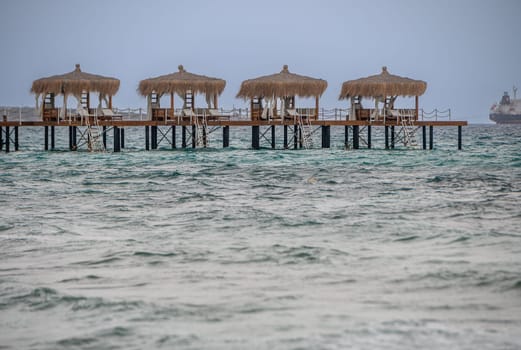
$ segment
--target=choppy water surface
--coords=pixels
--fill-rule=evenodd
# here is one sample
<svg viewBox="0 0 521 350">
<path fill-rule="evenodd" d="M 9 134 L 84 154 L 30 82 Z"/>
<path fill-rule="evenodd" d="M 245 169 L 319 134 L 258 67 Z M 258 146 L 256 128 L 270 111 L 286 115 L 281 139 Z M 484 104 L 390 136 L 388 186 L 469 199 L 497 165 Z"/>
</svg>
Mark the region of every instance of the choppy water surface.
<svg viewBox="0 0 521 350">
<path fill-rule="evenodd" d="M 142 151 L 143 137 L 128 132 L 127 149 L 120 153 L 42 152 L 42 130 L 23 131 L 21 151 L 0 155 L 0 348 L 11 349 L 253 349 L 517 349 L 521 347 L 521 127 L 471 126 L 464 128 L 464 151 L 456 151 L 454 130 L 437 130 L 434 151 L 396 149 L 390 152 L 382 149 L 382 140 L 375 136 L 375 150 L 344 151 L 339 130 L 331 150 L 248 150 L 249 131 L 232 134 L 231 149 L 221 149 L 216 135 L 211 150 Z"/>
</svg>

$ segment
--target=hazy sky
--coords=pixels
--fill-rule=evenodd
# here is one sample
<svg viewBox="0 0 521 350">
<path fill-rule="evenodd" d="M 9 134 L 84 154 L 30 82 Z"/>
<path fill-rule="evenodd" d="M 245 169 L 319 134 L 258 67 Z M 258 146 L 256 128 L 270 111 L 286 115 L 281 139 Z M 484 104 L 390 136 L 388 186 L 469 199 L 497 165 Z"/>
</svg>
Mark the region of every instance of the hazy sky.
<svg viewBox="0 0 521 350">
<path fill-rule="evenodd" d="M 33 79 L 72 71 L 78 62 L 86 72 L 116 77 L 121 80 L 121 88 L 113 100 L 116 107 L 145 107 L 146 101 L 135 92 L 140 79 L 176 72 L 180 63 L 190 72 L 222 78 L 228 82 L 220 101 L 222 107 L 247 106 L 245 101 L 234 98 L 243 80 L 278 72 L 287 63 L 291 72 L 324 79 L 329 83 L 321 101 L 323 107 L 347 107 L 347 101 L 337 101 L 342 82 L 379 73 L 384 65 L 394 74 L 424 80 L 428 83 L 427 91 L 420 99 L 420 104 L 425 110 L 451 108 L 454 119 L 465 119 L 471 122 L 488 122 L 488 109 L 514 84 L 521 87 L 521 0 L 478 1 L 474 0 L 317 1 L 301 0 L 297 1 L 265 0 L 256 2 L 235 0 L 141 1 L 118 0 L 106 1 L 47 0 L 43 1 L 1 0 L 0 45 L 1 54 L 0 77 L 0 105 L 34 105 L 34 98 L 29 92 Z"/>
</svg>

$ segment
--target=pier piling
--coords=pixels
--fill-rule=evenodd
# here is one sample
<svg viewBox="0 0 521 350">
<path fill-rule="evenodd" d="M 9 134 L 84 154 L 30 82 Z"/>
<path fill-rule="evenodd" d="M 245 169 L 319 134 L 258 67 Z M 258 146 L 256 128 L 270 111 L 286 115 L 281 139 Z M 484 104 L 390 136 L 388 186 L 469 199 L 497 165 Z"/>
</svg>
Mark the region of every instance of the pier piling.
<svg viewBox="0 0 521 350">
<path fill-rule="evenodd" d="M 50 146 L 51 150 L 54 150 L 55 148 L 55 127 L 53 126 L 52 125 L 50 129 L 51 133 L 51 142 Z"/>
<path fill-rule="evenodd" d="M 196 125 L 192 125 L 192 148 L 196 148 L 196 136 L 197 138 L 196 131 L 197 133 Z"/>
<path fill-rule="evenodd" d="M 48 131 L 49 127 L 48 126 L 44 126 L 44 150 L 47 151 L 49 147 L 48 146 L 48 140 L 49 142 L 48 138 L 49 134 L 48 136 Z"/>
<path fill-rule="evenodd" d="M 68 127 L 69 135 L 69 150 L 72 150 L 73 141 L 72 138 L 72 126 L 70 126 Z"/>
<path fill-rule="evenodd" d="M 275 130 L 275 125 L 272 125 L 271 128 L 271 148 L 274 149 L 275 149 L 276 145 L 276 139 L 275 135 L 276 137 Z"/>
<path fill-rule="evenodd" d="M 124 128 L 120 128 L 120 143 L 121 149 L 124 149 L 125 147 L 125 130 Z"/>
<path fill-rule="evenodd" d="M 155 125 L 151 127 L 151 148 L 154 150 L 158 148 L 158 140 L 157 136 L 158 132 L 158 126 Z"/>
<path fill-rule="evenodd" d="M 256 150 L 260 148 L 260 138 L 259 140 L 260 134 L 260 128 L 258 125 L 254 125 L 253 127 L 252 125 L 252 148 Z"/>
<path fill-rule="evenodd" d="M 150 150 L 150 138 L 149 127 L 147 124 L 145 127 L 145 150 Z"/>
<path fill-rule="evenodd" d="M 330 148 L 330 126 L 326 126 L 324 124 L 321 128 L 322 134 L 322 148 Z"/>
<path fill-rule="evenodd" d="M 354 125 L 353 128 L 353 149 L 359 149 L 359 127 L 358 125 Z"/>
<path fill-rule="evenodd" d="M 102 137 L 103 147 L 105 151 L 107 148 L 107 127 L 104 125 L 102 128 Z"/>
<path fill-rule="evenodd" d="M 225 148 L 229 147 L 229 126 L 224 126 L 223 129 L 223 148 Z"/>
<path fill-rule="evenodd" d="M 458 150 L 461 150 L 462 148 L 462 126 L 458 126 Z"/>
<path fill-rule="evenodd" d="M 349 126 L 346 125 L 345 127 L 344 134 L 344 145 L 346 149 L 349 147 Z"/>
<path fill-rule="evenodd" d="M 433 131 L 433 127 L 431 124 L 429 127 L 429 149 L 432 150 L 433 148 L 433 135 L 434 137 Z"/>
<path fill-rule="evenodd" d="M 284 125 L 283 130 L 283 145 L 284 149 L 288 149 L 288 125 Z"/>
<path fill-rule="evenodd" d="M 15 151 L 18 151 L 19 149 L 19 139 L 18 126 L 15 126 L 14 129 L 14 145 Z"/>
<path fill-rule="evenodd" d="M 392 124 L 390 127 L 390 136 L 391 142 L 390 146 L 392 150 L 393 149 L 395 148 L 395 128 Z"/>
<path fill-rule="evenodd" d="M 3 127 L 0 126 L 0 151 L 3 150 Z"/>
<path fill-rule="evenodd" d="M 182 148 L 186 148 L 187 146 L 187 136 L 186 138 L 187 131 L 186 126 L 183 125 L 182 128 Z"/>
<path fill-rule="evenodd" d="M 10 151 L 10 128 L 11 127 L 7 126 L 5 128 L 5 149 L 6 153 L 9 153 Z"/>
<path fill-rule="evenodd" d="M 387 125 L 384 127 L 385 139 L 385 149 L 389 149 L 389 127 Z"/>
<path fill-rule="evenodd" d="M 73 126 L 73 135 L 72 133 L 73 139 L 73 150 L 77 150 L 77 145 L 78 147 L 77 140 L 77 127 L 75 126 Z"/>
<path fill-rule="evenodd" d="M 121 151 L 120 142 L 121 141 L 120 130 L 117 126 L 114 126 L 113 129 L 113 152 L 119 152 Z"/>
<path fill-rule="evenodd" d="M 367 128 L 367 145 L 368 149 L 371 149 L 372 145 L 371 144 L 372 140 L 371 139 L 372 135 L 371 134 L 371 125 L 368 125 Z"/>
</svg>

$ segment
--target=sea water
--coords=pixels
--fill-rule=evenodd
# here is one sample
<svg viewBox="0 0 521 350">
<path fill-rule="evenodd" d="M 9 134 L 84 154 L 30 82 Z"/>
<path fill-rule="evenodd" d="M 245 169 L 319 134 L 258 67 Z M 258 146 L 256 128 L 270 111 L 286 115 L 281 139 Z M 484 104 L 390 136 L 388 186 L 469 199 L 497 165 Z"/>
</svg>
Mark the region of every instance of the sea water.
<svg viewBox="0 0 521 350">
<path fill-rule="evenodd" d="M 516 349 L 521 348 L 521 126 L 472 125 L 463 128 L 463 150 L 457 151 L 456 128 L 435 128 L 434 150 L 408 149 L 399 145 L 393 150 L 385 150 L 381 133 L 373 136 L 373 149 L 347 150 L 343 147 L 343 128 L 333 129 L 331 149 L 276 150 L 250 150 L 250 129 L 231 129 L 231 148 L 222 149 L 219 131 L 212 132 L 209 149 L 172 150 L 164 140 L 159 151 L 144 151 L 144 128 L 127 129 L 125 148 L 121 153 L 69 152 L 65 129 L 57 131 L 57 151 L 43 151 L 43 128 L 20 129 L 20 152 L 0 153 L 0 349 Z"/>
</svg>

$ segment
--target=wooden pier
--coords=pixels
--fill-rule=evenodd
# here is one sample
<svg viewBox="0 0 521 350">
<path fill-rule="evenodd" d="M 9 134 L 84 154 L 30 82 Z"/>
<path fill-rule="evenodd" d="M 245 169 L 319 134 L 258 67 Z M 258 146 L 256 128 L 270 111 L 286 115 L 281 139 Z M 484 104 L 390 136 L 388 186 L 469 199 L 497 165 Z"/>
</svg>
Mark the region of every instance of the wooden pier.
<svg viewBox="0 0 521 350">
<path fill-rule="evenodd" d="M 10 121 L 5 118 L 0 122 L 0 150 L 7 152 L 19 150 L 24 127 L 42 127 L 43 136 L 43 150 L 55 150 L 55 128 L 68 128 L 69 150 L 78 150 L 83 145 L 88 145 L 87 149 L 91 150 L 92 139 L 97 138 L 103 149 L 107 149 L 107 135 L 112 131 L 112 151 L 118 152 L 125 147 L 125 127 L 144 127 L 144 150 L 157 149 L 162 140 L 168 142 L 172 148 L 177 148 L 177 128 L 181 128 L 181 148 L 206 147 L 209 133 L 222 128 L 222 147 L 228 147 L 230 143 L 230 127 L 251 127 L 251 149 L 259 149 L 263 138 L 270 141 L 271 148 L 275 148 L 276 142 L 275 128 L 283 128 L 283 149 L 312 148 L 306 142 L 306 134 L 301 121 L 296 119 L 272 120 L 245 120 L 223 119 L 217 120 L 207 119 L 202 124 L 200 118 L 180 118 L 162 121 L 154 120 L 128 120 L 124 119 L 91 121 L 87 120 L 43 121 Z M 372 136 L 373 128 L 383 128 L 385 137 L 385 149 L 393 149 L 398 141 L 398 132 L 403 135 L 399 142 L 406 142 L 407 133 L 421 131 L 422 136 L 421 144 L 414 144 L 417 148 L 434 149 L 434 127 L 457 127 L 457 148 L 462 150 L 462 127 L 468 125 L 467 121 L 410 121 L 406 131 L 404 124 L 397 121 L 337 120 L 308 120 L 306 126 L 321 132 L 321 148 L 329 148 L 331 144 L 331 127 L 344 127 L 345 146 L 354 149 L 359 149 L 361 138 L 368 149 L 373 147 Z M 99 131 L 91 132 L 94 124 Z"/>
</svg>

